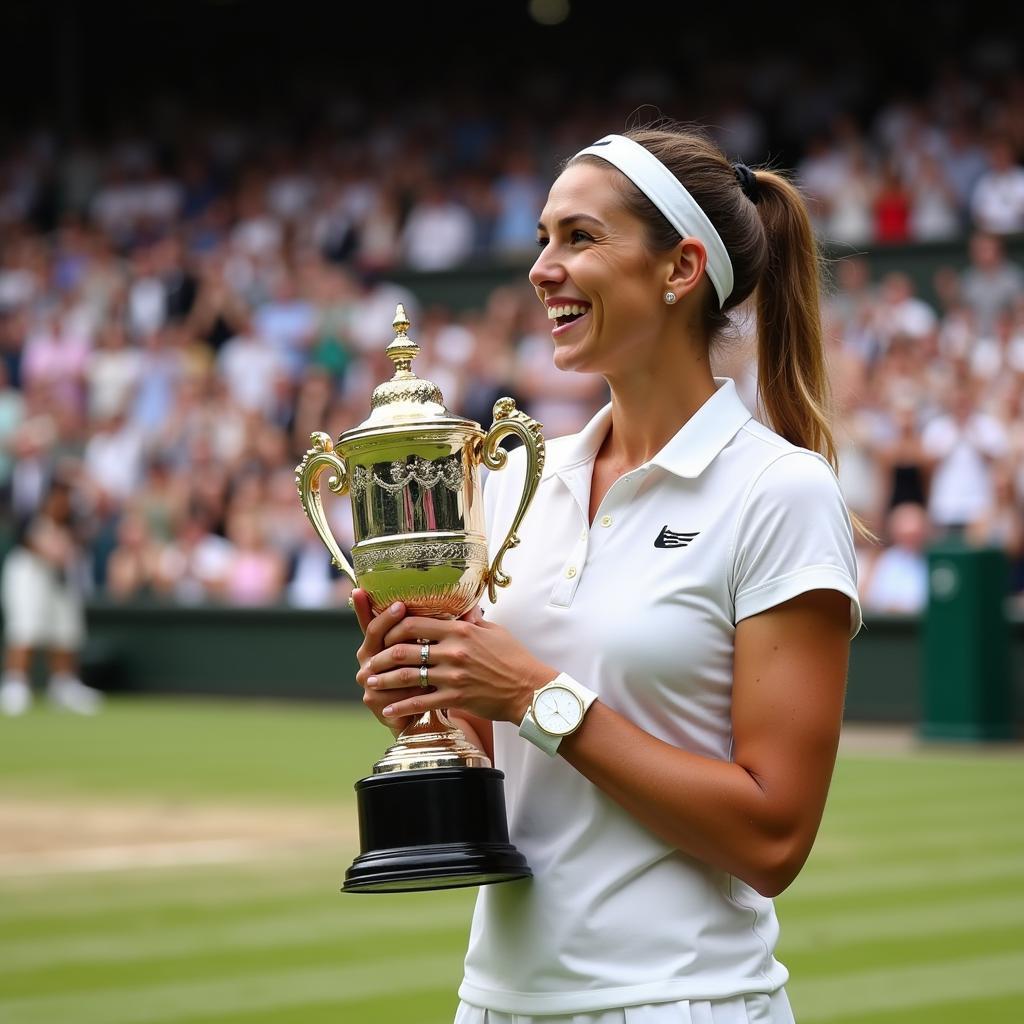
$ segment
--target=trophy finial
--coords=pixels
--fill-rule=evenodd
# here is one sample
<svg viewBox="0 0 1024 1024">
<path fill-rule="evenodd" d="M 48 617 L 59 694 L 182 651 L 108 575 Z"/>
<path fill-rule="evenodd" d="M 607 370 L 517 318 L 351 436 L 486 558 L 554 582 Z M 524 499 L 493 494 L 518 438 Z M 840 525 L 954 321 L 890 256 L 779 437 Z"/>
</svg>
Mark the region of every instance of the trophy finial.
<svg viewBox="0 0 1024 1024">
<path fill-rule="evenodd" d="M 412 360 L 419 354 L 419 346 L 407 336 L 410 323 L 402 303 L 398 303 L 393 324 L 396 336 L 386 349 L 386 353 L 396 367 L 396 379 L 412 374 L 411 369 Z"/>
<path fill-rule="evenodd" d="M 393 326 L 397 334 L 405 335 L 410 325 L 403 303 L 398 303 L 396 309 L 396 314 L 393 322 Z"/>
</svg>

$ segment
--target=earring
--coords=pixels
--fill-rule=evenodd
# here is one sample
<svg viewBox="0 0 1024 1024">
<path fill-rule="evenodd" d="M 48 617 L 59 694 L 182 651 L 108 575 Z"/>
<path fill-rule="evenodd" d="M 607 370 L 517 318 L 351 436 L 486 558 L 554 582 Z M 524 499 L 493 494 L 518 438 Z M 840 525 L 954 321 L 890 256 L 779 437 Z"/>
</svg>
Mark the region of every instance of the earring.
<svg viewBox="0 0 1024 1024">
<path fill-rule="evenodd" d="M 668 304 L 672 304 L 676 301 L 677 297 L 675 293 L 671 291 L 667 291 L 664 295 L 664 301 Z"/>
</svg>

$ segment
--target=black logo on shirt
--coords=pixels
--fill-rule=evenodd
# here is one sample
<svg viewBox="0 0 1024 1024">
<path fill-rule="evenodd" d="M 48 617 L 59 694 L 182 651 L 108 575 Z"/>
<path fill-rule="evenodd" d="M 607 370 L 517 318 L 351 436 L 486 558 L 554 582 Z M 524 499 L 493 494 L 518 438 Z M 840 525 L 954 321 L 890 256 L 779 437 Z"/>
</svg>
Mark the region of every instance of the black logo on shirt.
<svg viewBox="0 0 1024 1024">
<path fill-rule="evenodd" d="M 695 537 L 699 535 L 699 532 L 691 533 L 682 533 L 670 531 L 666 525 L 662 529 L 658 536 L 653 543 L 656 548 L 671 548 L 684 547 L 688 546 Z"/>
</svg>

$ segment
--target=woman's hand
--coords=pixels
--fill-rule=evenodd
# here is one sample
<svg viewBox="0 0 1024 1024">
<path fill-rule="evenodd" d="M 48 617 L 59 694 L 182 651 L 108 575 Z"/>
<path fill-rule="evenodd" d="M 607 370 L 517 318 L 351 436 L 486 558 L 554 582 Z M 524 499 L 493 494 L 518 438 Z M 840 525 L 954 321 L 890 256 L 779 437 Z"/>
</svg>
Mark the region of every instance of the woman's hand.
<svg viewBox="0 0 1024 1024">
<path fill-rule="evenodd" d="M 398 602 L 375 617 L 366 590 L 356 589 L 351 594 L 354 609 L 365 639 L 357 651 L 357 659 L 360 666 L 356 679 L 364 689 L 363 702 L 380 722 L 389 728 L 396 737 L 419 713 L 410 712 L 403 715 L 383 716 L 383 709 L 396 700 L 423 694 L 422 688 L 417 683 L 400 691 L 382 692 L 366 688 L 365 679 L 370 673 L 365 670 L 373 657 L 381 654 L 385 647 L 384 640 L 386 633 L 398 623 L 405 614 L 405 606 Z"/>
<path fill-rule="evenodd" d="M 488 622 L 477 612 L 457 620 L 402 616 L 389 612 L 379 617 L 381 625 L 374 629 L 374 642 L 364 644 L 368 658 L 361 657 L 357 681 L 364 687 L 368 706 L 381 709 L 380 720 L 390 724 L 431 709 L 445 708 L 465 712 L 486 720 L 520 723 L 531 702 L 533 693 L 556 676 L 558 672 L 535 658 L 505 628 Z M 420 687 L 421 642 L 429 641 L 428 688 Z"/>
</svg>

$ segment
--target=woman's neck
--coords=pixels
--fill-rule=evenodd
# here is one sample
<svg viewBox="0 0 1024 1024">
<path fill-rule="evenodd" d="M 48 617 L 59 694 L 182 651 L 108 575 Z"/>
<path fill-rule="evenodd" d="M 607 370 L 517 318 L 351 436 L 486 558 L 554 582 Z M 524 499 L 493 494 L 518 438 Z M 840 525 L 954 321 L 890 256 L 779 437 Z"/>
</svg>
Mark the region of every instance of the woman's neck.
<svg viewBox="0 0 1024 1024">
<path fill-rule="evenodd" d="M 623 377 L 608 380 L 611 393 L 612 422 L 598 455 L 599 459 L 608 461 L 623 473 L 648 461 L 662 449 L 665 445 L 715 392 L 716 388 L 708 362 L 704 362 L 684 375 L 678 373 L 678 367 L 665 367 L 662 371 L 635 372 Z"/>
</svg>

